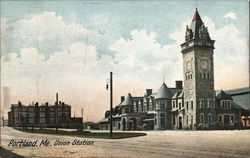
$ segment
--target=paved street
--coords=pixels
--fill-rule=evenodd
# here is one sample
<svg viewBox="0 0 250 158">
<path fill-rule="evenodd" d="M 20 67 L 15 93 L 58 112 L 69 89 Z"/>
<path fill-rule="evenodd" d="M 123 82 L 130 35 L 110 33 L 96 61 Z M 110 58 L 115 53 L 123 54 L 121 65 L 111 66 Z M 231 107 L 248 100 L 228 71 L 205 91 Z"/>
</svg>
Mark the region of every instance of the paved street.
<svg viewBox="0 0 250 158">
<path fill-rule="evenodd" d="M 250 130 L 237 131 L 147 131 L 147 136 L 132 138 L 112 140 L 106 139 L 99 139 L 72 137 L 36 134 L 32 134 L 20 132 L 7 127 L 1 128 L 1 143 L 2 147 L 22 156 L 29 157 L 103 157 L 123 157 L 150 158 L 154 157 L 158 158 L 175 157 L 240 157 L 238 158 L 250 157 Z M 38 140 L 39 144 L 43 140 L 48 139 L 52 144 L 57 140 L 61 140 L 73 142 L 75 139 L 82 141 L 87 140 L 94 141 L 94 145 L 79 145 L 53 146 L 21 147 L 14 147 L 8 146 L 11 139 L 16 140 L 24 139 L 28 141 L 33 141 Z"/>
</svg>

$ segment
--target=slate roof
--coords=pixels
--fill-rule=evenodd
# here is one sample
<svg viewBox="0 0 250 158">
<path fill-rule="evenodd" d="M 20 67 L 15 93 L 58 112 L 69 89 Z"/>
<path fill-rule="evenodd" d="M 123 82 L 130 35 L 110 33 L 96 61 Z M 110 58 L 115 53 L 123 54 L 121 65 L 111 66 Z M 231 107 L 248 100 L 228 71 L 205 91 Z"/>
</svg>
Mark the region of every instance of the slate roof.
<svg viewBox="0 0 250 158">
<path fill-rule="evenodd" d="M 234 102 L 232 102 L 232 107 L 230 108 L 235 109 L 244 109 L 244 108 Z"/>
<path fill-rule="evenodd" d="M 173 96 L 172 99 L 182 98 L 184 93 L 182 89 L 181 91 L 177 91 Z"/>
<path fill-rule="evenodd" d="M 128 94 L 125 98 L 125 99 L 120 105 L 120 106 L 133 105 L 133 98 L 129 92 Z"/>
<path fill-rule="evenodd" d="M 243 87 L 245 88 L 241 88 L 229 90 L 224 91 L 227 93 L 230 94 L 233 99 L 233 101 L 245 109 L 250 110 L 250 87 Z"/>
<path fill-rule="evenodd" d="M 222 90 L 221 91 L 220 90 L 216 96 L 216 99 L 227 99 L 232 100 L 233 99 L 230 95 L 226 93 Z"/>
<path fill-rule="evenodd" d="M 164 82 L 155 96 L 154 100 L 155 99 L 171 99 L 172 98 L 172 94 L 168 87 L 167 87 L 165 83 Z"/>
<path fill-rule="evenodd" d="M 184 91 L 182 90 L 178 97 L 179 98 L 185 97 L 184 96 Z"/>
</svg>

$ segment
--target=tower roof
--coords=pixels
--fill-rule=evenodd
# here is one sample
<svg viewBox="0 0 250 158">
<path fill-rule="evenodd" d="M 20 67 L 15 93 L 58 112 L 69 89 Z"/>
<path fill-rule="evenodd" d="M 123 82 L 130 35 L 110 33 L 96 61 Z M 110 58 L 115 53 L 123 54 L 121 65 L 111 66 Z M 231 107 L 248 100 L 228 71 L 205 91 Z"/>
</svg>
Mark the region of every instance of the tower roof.
<svg viewBox="0 0 250 158">
<path fill-rule="evenodd" d="M 197 7 L 193 17 L 192 21 L 198 21 L 198 20 L 202 21 L 197 9 Z"/>
<path fill-rule="evenodd" d="M 196 39 L 197 38 L 199 38 L 199 31 L 201 27 L 203 24 L 203 22 L 198 12 L 197 7 L 196 10 L 193 16 L 192 23 L 191 21 L 190 29 L 191 29 L 193 33 L 193 37 Z"/>
<path fill-rule="evenodd" d="M 172 98 L 172 94 L 168 87 L 167 87 L 165 83 L 164 82 L 155 96 L 154 100 L 155 99 L 168 99 Z"/>
<path fill-rule="evenodd" d="M 133 105 L 133 98 L 129 92 L 128 94 L 125 98 L 125 99 L 120 105 L 120 106 Z"/>
</svg>

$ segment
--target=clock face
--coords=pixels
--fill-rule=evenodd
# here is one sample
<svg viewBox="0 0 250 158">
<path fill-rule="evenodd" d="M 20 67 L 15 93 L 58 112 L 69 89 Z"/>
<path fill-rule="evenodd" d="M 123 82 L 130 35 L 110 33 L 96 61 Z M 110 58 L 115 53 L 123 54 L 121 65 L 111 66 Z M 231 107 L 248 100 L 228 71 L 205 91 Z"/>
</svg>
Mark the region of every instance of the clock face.
<svg viewBox="0 0 250 158">
<path fill-rule="evenodd" d="M 191 63 L 192 62 L 188 61 L 186 63 L 186 68 L 187 70 L 191 70 Z"/>
<path fill-rule="evenodd" d="M 201 60 L 200 62 L 200 66 L 202 70 L 207 70 L 208 68 L 208 60 Z"/>
</svg>

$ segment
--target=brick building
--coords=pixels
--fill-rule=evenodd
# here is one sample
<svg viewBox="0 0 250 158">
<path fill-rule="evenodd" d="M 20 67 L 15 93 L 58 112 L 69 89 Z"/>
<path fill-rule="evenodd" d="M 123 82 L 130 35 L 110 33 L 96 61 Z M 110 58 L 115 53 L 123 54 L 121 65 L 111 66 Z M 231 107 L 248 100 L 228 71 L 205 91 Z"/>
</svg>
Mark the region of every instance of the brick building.
<svg viewBox="0 0 250 158">
<path fill-rule="evenodd" d="M 241 124 L 241 113 L 245 109 L 237 103 L 238 99 L 234 97 L 237 94 L 234 95 L 224 91 L 214 91 L 214 45 L 215 41 L 211 39 L 207 28 L 204 24 L 197 10 L 196 10 L 192 19 L 191 25 L 186 27 L 185 42 L 181 46 L 181 50 L 183 62 L 183 81 L 176 81 L 176 86 L 172 88 L 168 87 L 164 82 L 157 93 L 153 93 L 151 89 L 147 89 L 145 94 L 140 97 L 134 97 L 129 93 L 126 98 L 122 97 L 121 99 L 121 103 L 114 108 L 113 119 L 113 129 L 118 130 L 128 130 L 149 129 L 153 129 L 157 130 L 162 129 L 206 129 L 234 127 Z M 100 123 L 100 129 L 109 129 L 108 119 L 111 112 L 107 111 L 104 118 Z M 244 89 L 248 89 L 245 95 L 250 96 L 249 88 Z M 238 97 L 242 96 L 244 94 L 238 94 Z"/>
<path fill-rule="evenodd" d="M 54 105 L 49 105 L 47 101 L 45 104 L 38 105 L 40 104 L 36 103 L 33 103 L 27 106 L 23 105 L 19 100 L 18 104 L 12 104 L 9 112 L 8 113 L 8 126 L 13 127 L 27 126 L 40 127 L 56 127 L 56 124 L 58 124 L 58 127 L 63 127 L 68 128 L 72 127 L 77 126 L 82 123 L 82 118 L 74 118 L 76 117 L 71 118 L 71 106 L 60 101 Z M 58 114 L 58 120 L 56 116 Z"/>
</svg>

